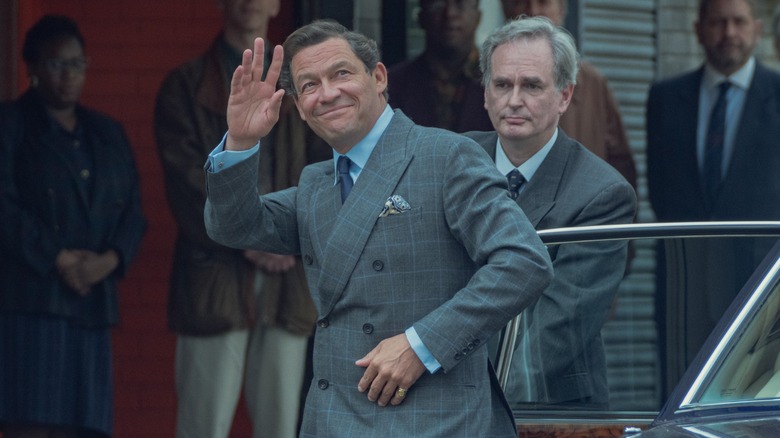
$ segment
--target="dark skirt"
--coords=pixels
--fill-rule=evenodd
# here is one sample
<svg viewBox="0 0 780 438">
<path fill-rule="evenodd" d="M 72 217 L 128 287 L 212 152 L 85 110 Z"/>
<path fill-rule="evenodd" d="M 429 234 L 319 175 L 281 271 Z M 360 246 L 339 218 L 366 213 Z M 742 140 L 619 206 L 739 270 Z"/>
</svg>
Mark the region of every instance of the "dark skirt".
<svg viewBox="0 0 780 438">
<path fill-rule="evenodd" d="M 0 423 L 16 423 L 81 428 L 108 435 L 112 434 L 113 412 L 112 372 L 110 332 L 108 328 L 93 329 L 73 326 L 66 319 L 28 315 L 0 315 L 0 406 Z"/>
</svg>

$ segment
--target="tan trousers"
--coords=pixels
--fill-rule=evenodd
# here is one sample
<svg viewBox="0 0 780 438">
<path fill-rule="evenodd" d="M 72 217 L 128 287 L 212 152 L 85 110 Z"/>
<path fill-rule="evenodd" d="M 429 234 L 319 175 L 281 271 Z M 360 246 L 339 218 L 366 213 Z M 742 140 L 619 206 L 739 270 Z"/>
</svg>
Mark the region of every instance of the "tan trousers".
<svg viewBox="0 0 780 438">
<path fill-rule="evenodd" d="M 177 338 L 175 365 L 175 379 L 177 398 L 176 438 L 226 438 L 230 431 L 243 383 L 244 395 L 253 427 L 253 438 L 293 438 L 297 436 L 300 397 L 306 359 L 307 337 L 294 335 L 285 329 L 258 326 L 251 330 L 235 331 L 223 335 L 206 337 L 181 336 Z"/>
</svg>

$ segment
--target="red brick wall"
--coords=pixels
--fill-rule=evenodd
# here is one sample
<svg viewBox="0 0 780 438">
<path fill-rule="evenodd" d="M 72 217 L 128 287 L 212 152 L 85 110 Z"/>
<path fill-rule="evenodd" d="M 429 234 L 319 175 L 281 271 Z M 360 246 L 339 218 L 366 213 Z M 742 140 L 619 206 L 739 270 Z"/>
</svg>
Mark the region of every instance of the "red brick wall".
<svg viewBox="0 0 780 438">
<path fill-rule="evenodd" d="M 153 136 L 152 117 L 155 94 L 164 75 L 177 65 L 205 50 L 221 26 L 221 17 L 213 0 L 19 0 L 20 45 L 27 28 L 45 13 L 67 14 L 78 22 L 86 41 L 86 51 L 91 60 L 82 101 L 87 105 L 109 114 L 123 123 L 133 145 L 141 178 L 143 207 L 150 225 L 139 255 L 121 286 L 121 324 L 114 332 L 115 394 L 115 436 L 119 438 L 173 437 L 175 422 L 175 399 L 173 377 L 174 336 L 166 330 L 166 306 L 168 279 L 175 227 L 164 197 L 161 171 Z M 283 1 L 281 15 L 271 22 L 270 40 L 280 43 L 291 30 L 294 22 L 293 2 Z M 242 404 L 233 427 L 232 437 L 250 437 L 250 426 Z M 19 59 L 20 75 L 24 77 L 23 63 Z M 26 88 L 26 78 L 21 81 Z"/>
</svg>

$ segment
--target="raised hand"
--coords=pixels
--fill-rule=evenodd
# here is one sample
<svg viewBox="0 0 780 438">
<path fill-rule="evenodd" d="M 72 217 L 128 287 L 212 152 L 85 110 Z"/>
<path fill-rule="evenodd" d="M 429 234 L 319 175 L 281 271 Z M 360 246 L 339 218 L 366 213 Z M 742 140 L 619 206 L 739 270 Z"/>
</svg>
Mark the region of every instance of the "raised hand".
<svg viewBox="0 0 780 438">
<path fill-rule="evenodd" d="M 235 70 L 231 83 L 231 89 L 227 109 L 228 133 L 225 146 L 226 150 L 245 150 L 254 146 L 259 139 L 267 135 L 278 120 L 281 103 L 284 93 L 283 89 L 277 90 L 276 85 L 280 74 L 283 58 L 283 50 L 281 46 L 275 46 L 271 63 L 264 81 L 262 80 L 264 69 L 264 42 L 262 38 L 256 38 L 254 44 L 254 51 L 248 49 L 244 51 L 241 65 Z"/>
</svg>

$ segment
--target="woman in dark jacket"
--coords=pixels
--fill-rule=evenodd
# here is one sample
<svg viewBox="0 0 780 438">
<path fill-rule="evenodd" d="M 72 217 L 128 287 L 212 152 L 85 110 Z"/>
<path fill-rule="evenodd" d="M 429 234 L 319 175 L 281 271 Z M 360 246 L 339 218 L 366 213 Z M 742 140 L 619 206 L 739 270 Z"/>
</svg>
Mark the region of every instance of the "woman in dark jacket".
<svg viewBox="0 0 780 438">
<path fill-rule="evenodd" d="M 130 146 L 121 126 L 111 118 L 78 105 L 87 67 L 82 36 L 73 20 L 62 16 L 45 16 L 27 32 L 22 53 L 28 68 L 31 86 L 18 100 L 0 106 L 0 324 L 0 420 L 4 438 L 29 437 L 85 437 L 111 435 L 113 415 L 110 327 L 118 323 L 117 283 L 138 249 L 145 227 L 140 204 L 138 178 Z"/>
</svg>

